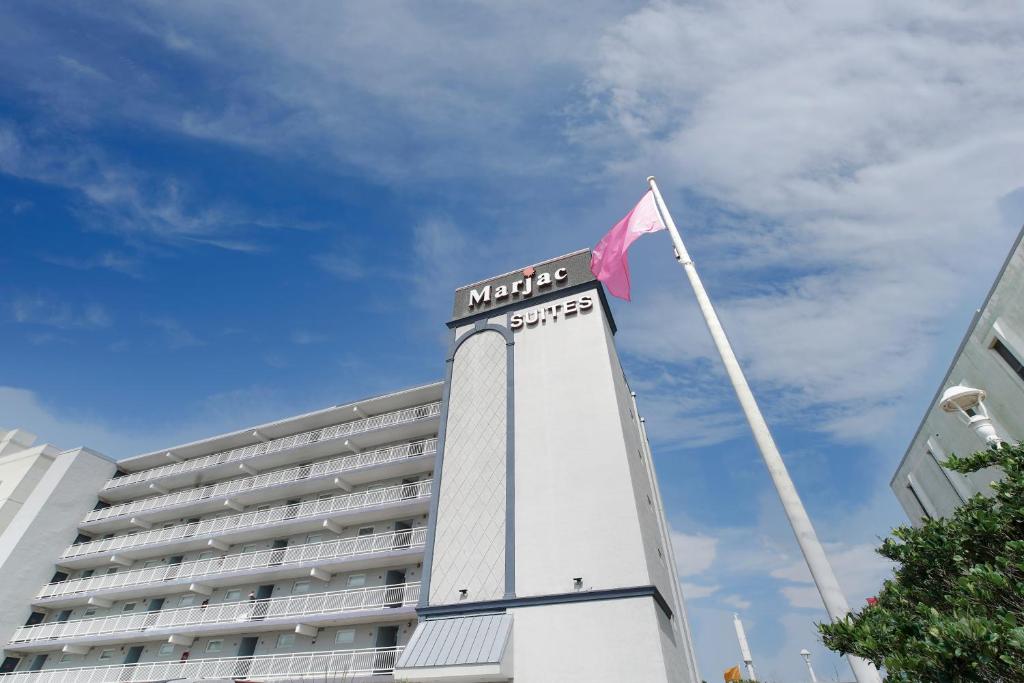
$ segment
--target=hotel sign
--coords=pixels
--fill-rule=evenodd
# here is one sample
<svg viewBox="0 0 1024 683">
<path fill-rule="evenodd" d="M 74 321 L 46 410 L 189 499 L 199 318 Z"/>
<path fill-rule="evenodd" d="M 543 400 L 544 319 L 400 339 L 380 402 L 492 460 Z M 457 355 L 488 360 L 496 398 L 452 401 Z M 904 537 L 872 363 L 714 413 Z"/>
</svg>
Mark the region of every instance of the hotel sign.
<svg viewBox="0 0 1024 683">
<path fill-rule="evenodd" d="M 456 289 L 453 320 L 457 320 L 484 312 L 493 311 L 545 294 L 595 280 L 590 270 L 590 250 L 582 250 L 577 252 Z"/>
</svg>

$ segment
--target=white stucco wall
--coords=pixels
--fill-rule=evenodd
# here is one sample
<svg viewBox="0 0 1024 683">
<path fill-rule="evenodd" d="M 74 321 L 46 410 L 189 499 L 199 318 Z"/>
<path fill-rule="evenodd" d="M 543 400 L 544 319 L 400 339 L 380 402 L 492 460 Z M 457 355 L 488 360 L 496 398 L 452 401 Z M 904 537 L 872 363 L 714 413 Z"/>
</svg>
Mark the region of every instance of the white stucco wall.
<svg viewBox="0 0 1024 683">
<path fill-rule="evenodd" d="M 46 444 L 21 448 L 16 438 L 25 432 L 21 430 L 12 430 L 0 444 L 4 447 L 0 451 L 0 534 L 5 529 L 31 494 L 49 467 L 60 452 L 56 447 Z"/>
<path fill-rule="evenodd" d="M 966 455 L 985 448 L 984 442 L 955 415 L 944 412 L 938 405 L 938 398 L 949 385 L 962 384 L 982 389 L 987 393 L 986 405 L 1000 436 L 1011 441 L 1024 440 L 1024 381 L 992 347 L 997 340 L 1024 363 L 1024 245 L 1018 243 L 1008 259 L 987 300 L 973 322 L 941 385 L 926 407 L 925 416 L 891 482 L 891 488 L 913 522 L 920 523 L 925 513 L 933 517 L 950 515 L 963 498 L 978 493 L 991 494 L 990 483 L 999 476 L 998 470 L 991 469 L 965 476 L 941 468 L 936 462 L 951 454 Z"/>
<path fill-rule="evenodd" d="M 554 681 L 584 681 L 588 683 L 667 682 L 678 683 L 687 679 L 671 678 L 669 672 L 673 668 L 665 662 L 658 623 L 657 607 L 649 597 L 519 608 L 510 610 L 513 616 L 513 637 L 514 679 L 516 683 L 548 683 Z"/>
<path fill-rule="evenodd" d="M 606 320 L 593 292 L 589 293 L 596 305 L 584 312 L 524 327 L 515 333 L 516 537 L 516 593 L 518 597 L 570 592 L 575 577 L 583 577 L 583 589 L 602 589 L 652 584 L 637 504 L 629 458 L 638 456 L 628 450 L 622 423 Z M 578 295 L 557 300 L 579 299 Z"/>
<path fill-rule="evenodd" d="M 112 461 L 87 449 L 80 448 L 61 453 L 47 470 L 0 538 L 0 574 L 3 578 L 3 598 L 0 602 L 0 643 L 6 643 L 16 627 L 24 624 L 30 613 L 30 604 L 41 586 L 55 573 L 54 561 L 75 538 L 77 522 L 97 503 L 96 491 L 113 474 L 115 467 Z"/>
</svg>

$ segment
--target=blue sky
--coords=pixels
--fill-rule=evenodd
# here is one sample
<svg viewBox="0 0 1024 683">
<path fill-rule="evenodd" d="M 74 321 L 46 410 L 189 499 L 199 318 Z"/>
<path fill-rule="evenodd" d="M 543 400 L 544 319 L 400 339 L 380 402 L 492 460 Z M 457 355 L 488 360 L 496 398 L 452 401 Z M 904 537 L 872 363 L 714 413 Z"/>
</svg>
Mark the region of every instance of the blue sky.
<svg viewBox="0 0 1024 683">
<path fill-rule="evenodd" d="M 718 3 L 103 3 L 5 3 L 0 19 L 0 424 L 28 428 L 60 446 L 88 445 L 118 457 L 441 377 L 443 325 L 454 286 L 594 243 L 643 193 L 646 174 L 657 174 L 853 605 L 864 604 L 888 569 L 870 550 L 903 516 L 887 487 L 889 478 L 969 321 L 1024 219 L 1023 18 L 1014 3 L 741 3 Z M 739 660 L 730 614 L 742 612 L 761 675 L 775 681 L 804 681 L 799 649 L 809 647 L 821 678 L 850 675 L 816 643 L 812 622 L 824 618 L 784 518 L 664 236 L 656 234 L 633 248 L 634 303 L 614 302 L 621 354 L 651 428 L 704 677 L 711 682 Z"/>
</svg>

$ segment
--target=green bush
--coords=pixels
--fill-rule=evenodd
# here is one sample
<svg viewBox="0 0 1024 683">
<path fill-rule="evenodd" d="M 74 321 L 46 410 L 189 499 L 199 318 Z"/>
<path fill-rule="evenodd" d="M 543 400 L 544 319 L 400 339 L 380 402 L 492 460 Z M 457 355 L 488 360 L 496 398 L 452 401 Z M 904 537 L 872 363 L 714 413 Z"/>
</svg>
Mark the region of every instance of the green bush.
<svg viewBox="0 0 1024 683">
<path fill-rule="evenodd" d="M 999 449 L 985 450 L 964 458 L 951 456 L 945 464 L 951 470 L 967 474 L 993 465 L 1001 467 L 1005 476 L 993 485 L 994 497 L 975 496 L 959 507 L 950 519 L 929 520 L 920 528 L 903 526 L 893 530 L 893 538 L 886 539 L 877 551 L 897 564 L 893 579 L 886 581 L 876 601 L 843 621 L 818 625 L 826 646 L 842 654 L 856 654 L 885 669 L 892 683 L 1024 682 L 1024 446 L 1005 446 Z"/>
</svg>

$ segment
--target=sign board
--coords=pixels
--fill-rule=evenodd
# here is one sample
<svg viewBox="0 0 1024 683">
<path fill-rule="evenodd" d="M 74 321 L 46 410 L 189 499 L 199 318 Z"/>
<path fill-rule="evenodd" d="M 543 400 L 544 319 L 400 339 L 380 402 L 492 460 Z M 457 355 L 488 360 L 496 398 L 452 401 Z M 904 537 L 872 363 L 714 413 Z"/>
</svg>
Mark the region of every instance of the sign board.
<svg viewBox="0 0 1024 683">
<path fill-rule="evenodd" d="M 544 294 L 595 280 L 590 270 L 591 252 L 587 249 L 579 251 L 483 281 L 456 289 L 453 320 L 457 320 L 484 312 L 497 311 L 509 305 L 519 303 Z"/>
</svg>

